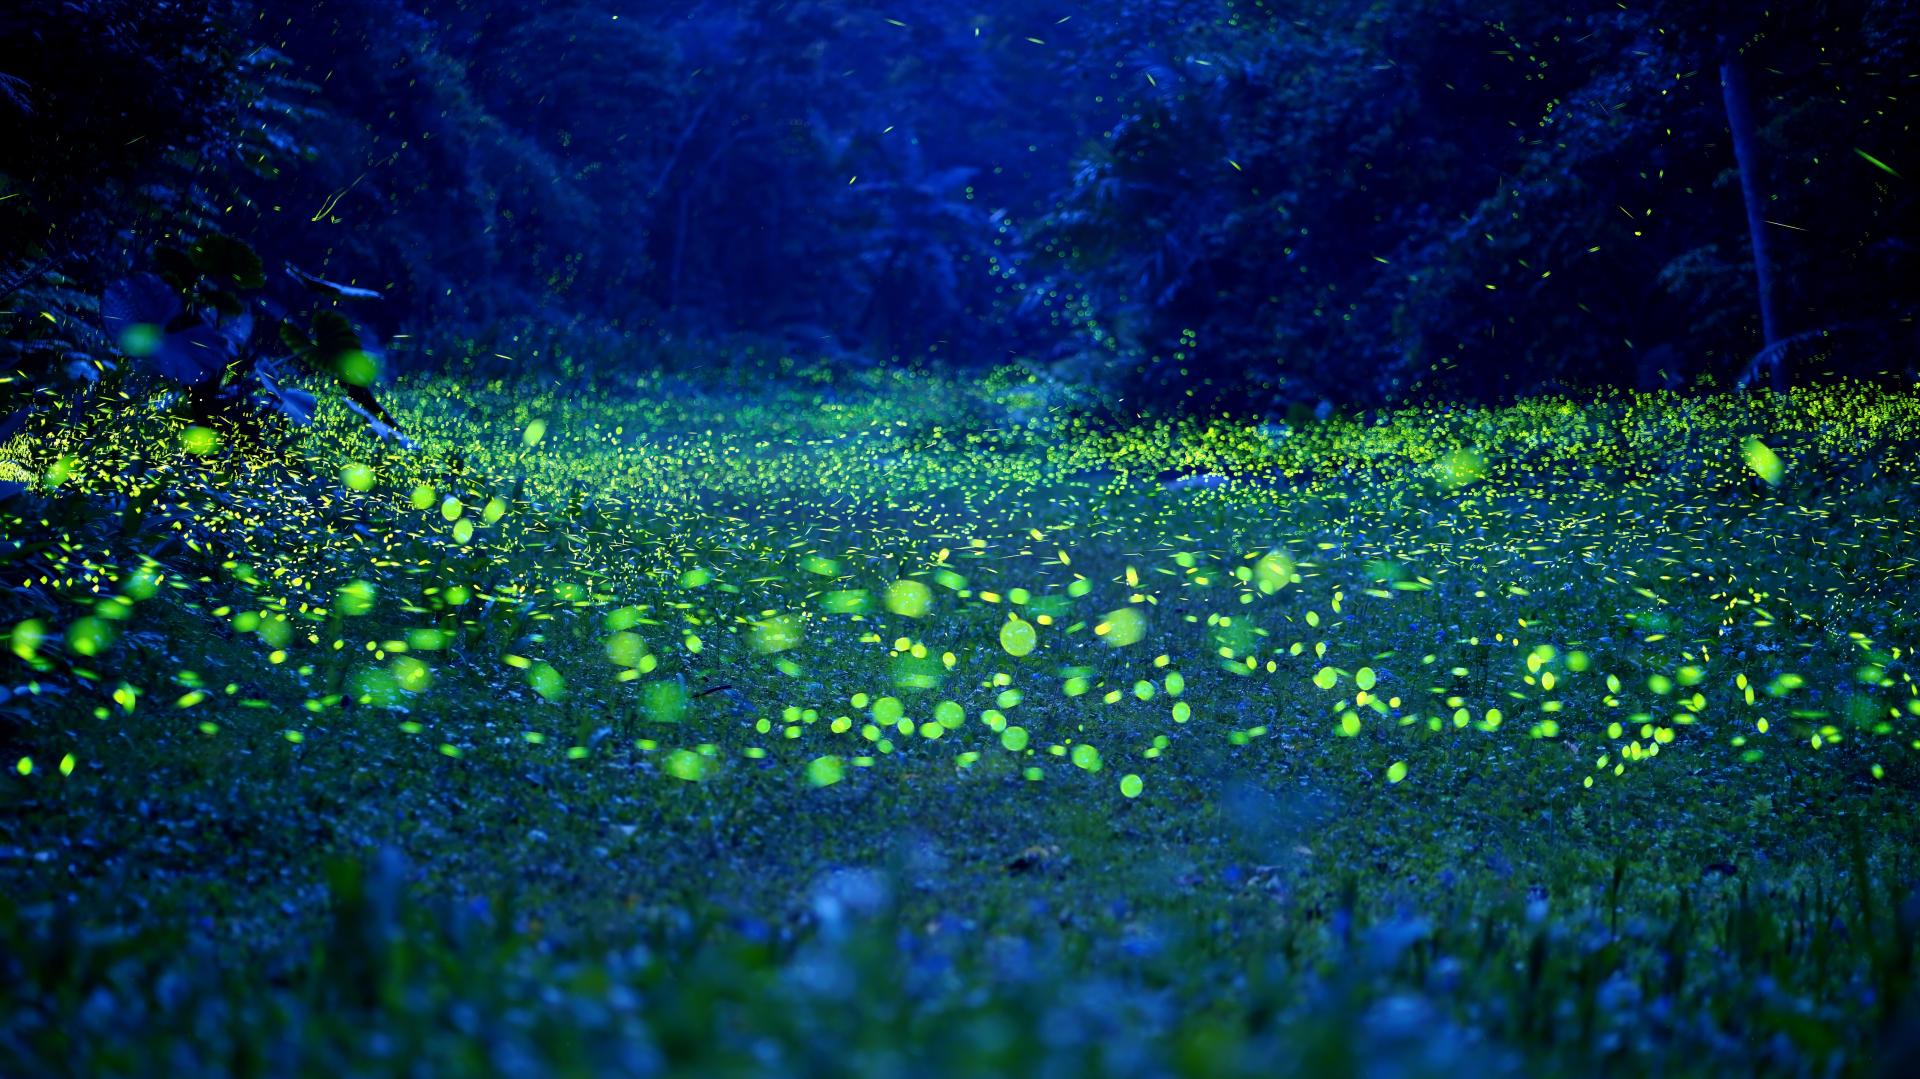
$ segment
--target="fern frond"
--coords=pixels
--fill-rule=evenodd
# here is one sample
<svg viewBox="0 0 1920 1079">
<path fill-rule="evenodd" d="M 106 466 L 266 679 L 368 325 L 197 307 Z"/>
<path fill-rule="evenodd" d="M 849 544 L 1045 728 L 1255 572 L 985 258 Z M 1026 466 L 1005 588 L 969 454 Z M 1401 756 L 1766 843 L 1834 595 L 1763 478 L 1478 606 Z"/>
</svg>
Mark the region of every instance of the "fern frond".
<svg viewBox="0 0 1920 1079">
<path fill-rule="evenodd" d="M 4 102 L 20 113 L 30 115 L 34 111 L 31 99 L 28 95 L 29 84 L 22 79 L 0 72 L 0 102 Z"/>
<path fill-rule="evenodd" d="M 24 263 L 5 273 L 0 273 L 0 299 L 8 296 L 35 278 L 53 262 L 50 257 Z M 7 78 L 0 75 L 0 79 Z"/>
</svg>

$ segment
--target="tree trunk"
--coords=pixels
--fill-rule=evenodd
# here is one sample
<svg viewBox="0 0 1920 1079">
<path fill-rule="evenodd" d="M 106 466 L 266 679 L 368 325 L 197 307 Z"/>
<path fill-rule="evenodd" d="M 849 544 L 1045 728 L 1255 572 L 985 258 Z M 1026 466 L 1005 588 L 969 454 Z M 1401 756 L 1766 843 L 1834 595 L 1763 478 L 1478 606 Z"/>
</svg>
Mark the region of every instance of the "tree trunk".
<svg viewBox="0 0 1920 1079">
<path fill-rule="evenodd" d="M 1762 355 L 1767 357 L 1771 387 L 1777 391 L 1785 391 L 1786 383 L 1781 357 L 1773 351 L 1780 339 L 1780 329 L 1774 285 L 1774 268 L 1769 255 L 1765 226 L 1765 209 L 1760 184 L 1757 138 L 1750 90 L 1743 61 L 1736 51 L 1729 50 L 1722 59 L 1721 70 L 1724 103 L 1745 206 L 1759 302 L 1764 343 Z"/>
</svg>

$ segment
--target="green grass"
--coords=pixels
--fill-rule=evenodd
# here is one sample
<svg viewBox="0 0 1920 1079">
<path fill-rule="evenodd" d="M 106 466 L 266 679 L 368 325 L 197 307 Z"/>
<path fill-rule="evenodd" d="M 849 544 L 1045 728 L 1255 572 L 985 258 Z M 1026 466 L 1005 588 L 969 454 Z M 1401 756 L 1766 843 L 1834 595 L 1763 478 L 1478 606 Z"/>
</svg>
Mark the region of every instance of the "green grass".
<svg viewBox="0 0 1920 1079">
<path fill-rule="evenodd" d="M 1635 396 L 1391 414 L 1292 428 L 1229 419 L 1117 422 L 1068 389 L 1009 372 L 971 383 L 880 372 L 838 382 L 785 372 L 753 395 L 644 378 L 628 384 L 403 384 L 393 403 L 418 450 L 378 446 L 338 407 L 301 433 L 198 432 L 143 406 L 62 415 L 0 449 L 0 466 L 32 487 L 6 504 L 0 740 L 0 1059 L 25 1074 L 449 1074 L 1312 1074 L 1869 1073 L 1914 1053 L 1915 800 L 1920 711 L 1911 669 L 1920 505 L 1912 462 L 1920 395 L 1844 384 L 1775 396 Z"/>
</svg>

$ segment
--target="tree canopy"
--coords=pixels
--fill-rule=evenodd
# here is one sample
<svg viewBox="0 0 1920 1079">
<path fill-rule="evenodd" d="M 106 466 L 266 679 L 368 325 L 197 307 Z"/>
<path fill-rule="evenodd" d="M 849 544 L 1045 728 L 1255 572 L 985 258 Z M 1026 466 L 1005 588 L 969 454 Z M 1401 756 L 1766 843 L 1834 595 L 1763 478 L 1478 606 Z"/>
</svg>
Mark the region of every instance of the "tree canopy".
<svg viewBox="0 0 1920 1079">
<path fill-rule="evenodd" d="M 69 305 L 212 235 L 238 240 L 264 261 L 380 292 L 387 301 L 360 314 L 378 334 L 424 341 L 395 362 L 428 365 L 570 349 L 587 362 L 657 363 L 664 354 L 728 340 L 864 362 L 1042 366 L 1170 404 L 1207 399 L 1254 411 L 1445 396 L 1498 397 L 1569 384 L 1667 385 L 1744 376 L 1762 351 L 1803 373 L 1831 365 L 1860 375 L 1911 362 L 1915 267 L 1911 71 L 1920 17 L 1894 0 L 1853 0 L 1750 9 L 1700 2 L 1530 4 L 1449 0 L 1134 0 L 1050 14 L 1011 0 L 879 10 L 848 0 L 623 3 L 612 0 L 228 0 L 210 5 L 24 0 L 0 33 L 0 247 L 21 287 L 70 288 Z M 27 366 L 75 351 L 66 340 L 15 358 Z M 1751 130 L 1744 170 L 1732 136 L 1743 117 Z M 281 302 L 296 283 L 273 274 L 266 293 Z"/>
</svg>

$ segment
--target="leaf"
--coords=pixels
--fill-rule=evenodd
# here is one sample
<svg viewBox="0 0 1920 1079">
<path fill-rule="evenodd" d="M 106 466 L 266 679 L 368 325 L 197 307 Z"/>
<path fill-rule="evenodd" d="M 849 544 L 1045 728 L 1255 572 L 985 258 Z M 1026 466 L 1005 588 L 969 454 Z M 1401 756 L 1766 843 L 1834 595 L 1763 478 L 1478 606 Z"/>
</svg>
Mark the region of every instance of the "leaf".
<svg viewBox="0 0 1920 1079">
<path fill-rule="evenodd" d="M 283 320 L 279 327 L 278 335 L 283 345 L 291 352 L 295 359 L 309 366 L 314 366 L 315 345 L 310 336 L 291 322 Z"/>
<path fill-rule="evenodd" d="M 359 335 L 352 322 L 345 316 L 333 311 L 320 311 L 314 315 L 312 327 L 312 341 L 315 354 L 324 369 L 333 372 L 342 358 L 349 353 L 361 351 L 363 347 Z"/>
<path fill-rule="evenodd" d="M 163 243 L 155 246 L 152 257 L 155 270 L 159 275 L 177 288 L 184 289 L 189 287 L 201 274 L 186 249 L 172 244 Z"/>
<path fill-rule="evenodd" d="M 243 290 L 258 288 L 265 284 L 264 265 L 256 252 L 248 244 L 229 236 L 216 233 L 205 237 L 193 245 L 188 254 L 195 268 L 206 276 L 230 282 Z"/>
<path fill-rule="evenodd" d="M 37 277 L 53 263 L 50 257 L 24 263 L 6 272 L 0 274 L 0 297 L 4 297 L 19 289 Z M 4 81 L 7 77 L 0 74 L 0 88 L 4 88 Z"/>
<path fill-rule="evenodd" d="M 30 86 L 25 80 L 0 72 L 0 100 L 22 115 L 32 115 L 34 111 L 33 103 L 29 94 Z"/>
<path fill-rule="evenodd" d="M 377 437 L 394 442 L 406 449 L 413 449 L 415 444 L 397 429 L 397 425 L 367 386 L 373 373 L 364 366 L 371 357 L 361 349 L 359 334 L 351 321 L 333 310 L 315 313 L 311 336 L 288 322 L 281 323 L 279 337 L 296 359 L 312 371 L 333 376 L 347 395 L 349 407 L 365 419 Z M 357 370 L 343 369 L 343 361 L 363 361 Z"/>
<path fill-rule="evenodd" d="M 214 327 L 203 324 L 197 324 L 179 332 L 162 334 L 154 351 L 138 359 L 162 378 L 183 386 L 198 386 L 218 379 L 232 358 L 232 351 L 225 337 Z"/>
<path fill-rule="evenodd" d="M 283 322 L 279 337 L 299 361 L 315 372 L 338 376 L 340 362 L 344 357 L 361 351 L 361 340 L 351 321 L 336 311 L 320 311 L 313 316 L 310 332 L 299 329 L 290 322 Z"/>
<path fill-rule="evenodd" d="M 154 274 L 138 274 L 110 285 L 100 303 L 104 327 L 125 354 L 164 379 L 182 386 L 194 386 L 218 379 L 234 355 L 235 345 L 224 332 L 197 320 L 178 327 L 184 311 L 179 295 L 163 280 Z"/>
<path fill-rule="evenodd" d="M 207 288 L 200 291 L 199 296 L 217 316 L 228 317 L 238 316 L 246 312 L 246 305 L 239 297 L 224 289 Z"/>
<path fill-rule="evenodd" d="M 256 370 L 255 374 L 269 406 L 287 417 L 298 426 L 306 426 L 311 423 L 317 403 L 313 394 L 296 387 L 283 385 L 267 371 Z"/>
<path fill-rule="evenodd" d="M 347 403 L 350 408 L 365 419 L 376 437 L 386 441 L 392 441 L 404 449 L 413 450 L 416 444 L 397 428 L 378 401 L 364 387 L 346 386 L 349 397 Z"/>
<path fill-rule="evenodd" d="M 101 302 L 101 316 L 108 334 L 117 340 L 135 324 L 164 326 L 176 319 L 183 310 L 180 298 L 176 291 L 157 275 L 144 272 L 115 282 L 107 288 Z"/>
<path fill-rule="evenodd" d="M 321 278 L 299 269 L 289 264 L 286 268 L 287 273 L 315 293 L 346 299 L 379 299 L 383 296 L 376 290 L 342 284 Z"/>
<path fill-rule="evenodd" d="M 244 346 L 251 336 L 253 328 L 253 321 L 251 313 L 243 309 L 238 312 L 220 320 L 215 328 L 226 342 L 230 350 L 237 353 L 240 348 Z"/>
</svg>

